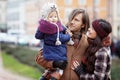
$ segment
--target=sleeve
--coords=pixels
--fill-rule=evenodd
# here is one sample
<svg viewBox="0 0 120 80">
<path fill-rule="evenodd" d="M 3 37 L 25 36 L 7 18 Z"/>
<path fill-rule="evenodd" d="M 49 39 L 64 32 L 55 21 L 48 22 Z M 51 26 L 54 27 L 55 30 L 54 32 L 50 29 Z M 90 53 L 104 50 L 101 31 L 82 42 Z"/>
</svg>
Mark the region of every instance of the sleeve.
<svg viewBox="0 0 120 80">
<path fill-rule="evenodd" d="M 60 33 L 60 40 L 62 43 L 67 42 L 71 39 L 69 38 L 71 38 L 69 34 L 66 34 L 66 30 L 65 26 L 61 26 L 63 27 L 63 31 L 61 32 Z M 61 33 L 62 33 L 62 34 L 61 35 Z"/>
<path fill-rule="evenodd" d="M 63 30 L 63 34 L 66 34 L 66 27 L 64 26 L 62 26 Z"/>
<path fill-rule="evenodd" d="M 60 34 L 60 40 L 62 43 L 67 42 L 70 40 L 70 35 L 68 34 Z"/>
<path fill-rule="evenodd" d="M 80 80 L 104 80 L 105 76 L 105 74 L 107 66 L 107 55 L 106 51 L 102 50 L 99 50 L 96 54 L 95 68 L 94 73 L 93 74 L 85 73 L 80 75 Z"/>
<path fill-rule="evenodd" d="M 39 30 L 38 28 L 35 34 L 35 38 L 38 39 L 44 39 L 44 36 L 45 34 L 39 31 Z"/>
</svg>

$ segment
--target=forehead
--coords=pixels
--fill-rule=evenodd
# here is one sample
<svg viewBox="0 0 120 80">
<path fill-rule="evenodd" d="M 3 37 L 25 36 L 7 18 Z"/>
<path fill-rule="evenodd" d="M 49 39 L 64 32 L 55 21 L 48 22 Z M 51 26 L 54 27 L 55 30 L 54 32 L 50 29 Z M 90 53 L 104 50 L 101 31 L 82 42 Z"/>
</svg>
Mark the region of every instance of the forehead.
<svg viewBox="0 0 120 80">
<path fill-rule="evenodd" d="M 53 15 L 57 14 L 57 11 L 53 11 L 49 12 L 49 15 Z"/>
<path fill-rule="evenodd" d="M 82 17 L 82 13 L 79 13 L 77 14 L 72 18 L 81 19 Z"/>
</svg>

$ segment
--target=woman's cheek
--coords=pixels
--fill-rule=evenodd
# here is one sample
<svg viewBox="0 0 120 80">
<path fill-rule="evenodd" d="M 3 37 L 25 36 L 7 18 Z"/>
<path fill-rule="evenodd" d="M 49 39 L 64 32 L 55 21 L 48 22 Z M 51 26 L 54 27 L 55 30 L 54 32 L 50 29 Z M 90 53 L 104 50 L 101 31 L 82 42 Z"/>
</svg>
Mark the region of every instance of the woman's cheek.
<svg viewBox="0 0 120 80">
<path fill-rule="evenodd" d="M 87 31 L 86 35 L 89 37 L 90 35 L 91 34 Z"/>
</svg>

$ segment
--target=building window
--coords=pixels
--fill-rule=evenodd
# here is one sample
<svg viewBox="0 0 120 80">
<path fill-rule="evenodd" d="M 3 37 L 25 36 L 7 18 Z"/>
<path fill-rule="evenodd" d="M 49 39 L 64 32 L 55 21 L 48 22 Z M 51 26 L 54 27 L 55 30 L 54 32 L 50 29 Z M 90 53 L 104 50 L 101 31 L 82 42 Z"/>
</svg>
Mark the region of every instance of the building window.
<svg viewBox="0 0 120 80">
<path fill-rule="evenodd" d="M 64 0 L 65 4 L 70 5 L 72 4 L 72 0 Z"/>
<path fill-rule="evenodd" d="M 0 8 L 1 10 L 2 6 L 0 3 Z"/>
<path fill-rule="evenodd" d="M 7 7 L 10 8 L 14 8 L 19 7 L 20 3 L 19 1 L 8 1 L 8 3 Z"/>
<path fill-rule="evenodd" d="M 0 16 L 0 23 L 2 21 L 1 14 Z"/>
<path fill-rule="evenodd" d="M 81 5 L 86 5 L 86 0 L 78 0 L 78 3 Z"/>
<path fill-rule="evenodd" d="M 13 13 L 11 13 L 7 15 L 8 20 L 10 21 L 14 21 L 19 20 L 19 13 L 17 12 Z"/>
<path fill-rule="evenodd" d="M 68 18 L 72 10 L 71 8 L 66 8 L 65 11 L 65 21 L 68 22 Z"/>
<path fill-rule="evenodd" d="M 117 36 L 120 37 L 120 25 L 118 25 L 117 28 Z"/>
<path fill-rule="evenodd" d="M 120 6 L 120 0 L 116 0 L 118 1 L 117 4 L 117 8 L 119 8 Z M 117 15 L 120 16 L 120 10 L 117 10 Z"/>
<path fill-rule="evenodd" d="M 100 4 L 100 0 L 94 0 L 95 5 L 98 6 Z"/>
</svg>

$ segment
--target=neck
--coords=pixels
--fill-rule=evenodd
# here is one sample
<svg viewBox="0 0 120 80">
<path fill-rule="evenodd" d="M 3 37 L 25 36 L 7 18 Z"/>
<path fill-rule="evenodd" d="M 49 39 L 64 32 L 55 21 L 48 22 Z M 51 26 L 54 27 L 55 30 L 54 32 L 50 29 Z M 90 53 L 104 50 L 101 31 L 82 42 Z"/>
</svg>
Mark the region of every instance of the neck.
<svg viewBox="0 0 120 80">
<path fill-rule="evenodd" d="M 82 36 L 81 32 L 80 31 L 78 32 L 72 32 L 73 34 L 73 39 L 77 39 L 80 40 Z"/>
</svg>

